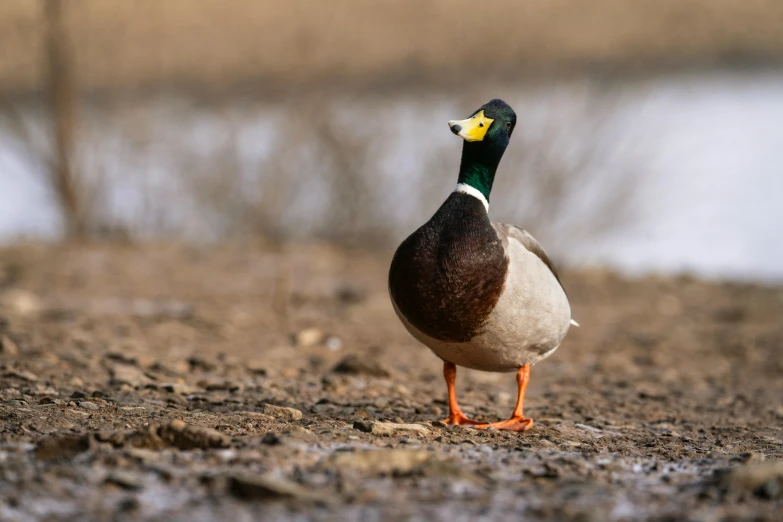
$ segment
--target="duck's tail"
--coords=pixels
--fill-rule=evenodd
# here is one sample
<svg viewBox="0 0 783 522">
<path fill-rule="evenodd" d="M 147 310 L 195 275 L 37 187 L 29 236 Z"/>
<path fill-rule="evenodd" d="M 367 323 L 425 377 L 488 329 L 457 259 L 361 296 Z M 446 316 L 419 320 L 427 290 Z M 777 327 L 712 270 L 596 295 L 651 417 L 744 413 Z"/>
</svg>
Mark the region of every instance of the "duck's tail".
<svg viewBox="0 0 783 522">
<path fill-rule="evenodd" d="M 571 319 L 570 322 L 571 325 L 578 327 L 580 327 L 580 324 L 575 321 L 576 320 Z"/>
</svg>

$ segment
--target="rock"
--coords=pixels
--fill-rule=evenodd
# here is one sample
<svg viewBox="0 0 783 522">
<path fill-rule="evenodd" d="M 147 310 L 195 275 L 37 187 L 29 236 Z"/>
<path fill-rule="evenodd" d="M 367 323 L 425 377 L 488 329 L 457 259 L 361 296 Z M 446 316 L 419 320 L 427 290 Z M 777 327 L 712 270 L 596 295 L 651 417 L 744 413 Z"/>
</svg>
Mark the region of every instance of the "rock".
<svg viewBox="0 0 783 522">
<path fill-rule="evenodd" d="M 349 470 L 376 475 L 399 474 L 406 474 L 425 465 L 432 460 L 432 453 L 422 450 L 386 449 L 382 450 L 365 450 L 354 452 L 334 452 L 329 459 L 330 464 L 336 468 Z"/>
<path fill-rule="evenodd" d="M 31 393 L 32 395 L 42 397 L 55 397 L 59 395 L 59 394 L 53 387 L 49 386 L 44 386 L 40 384 L 36 384 L 34 389 Z"/>
<path fill-rule="evenodd" d="M 157 386 L 166 391 L 171 393 L 175 393 L 181 395 L 187 395 L 195 393 L 202 391 L 198 388 L 181 383 L 168 383 Z"/>
<path fill-rule="evenodd" d="M 766 499 L 777 499 L 783 497 L 783 461 L 772 461 L 768 462 L 752 463 L 735 468 L 720 470 L 705 484 L 709 488 L 717 486 L 720 493 L 725 496 L 742 498 L 749 494 Z"/>
<path fill-rule="evenodd" d="M 277 433 L 271 432 L 267 432 L 261 440 L 261 444 L 272 445 L 279 445 L 283 442 Z"/>
<path fill-rule="evenodd" d="M 372 421 L 355 421 L 354 428 L 364 432 L 371 433 L 377 435 L 394 435 L 413 432 L 422 435 L 426 435 L 430 433 L 429 429 L 419 424 L 407 424 Z"/>
<path fill-rule="evenodd" d="M 37 459 L 45 462 L 50 462 L 62 460 L 69 460 L 90 449 L 92 439 L 85 435 L 67 435 L 63 436 L 55 436 L 45 439 L 38 443 L 35 450 L 35 455 Z"/>
<path fill-rule="evenodd" d="M 324 346 L 331 351 L 337 351 L 341 349 L 343 345 L 342 341 L 339 337 L 331 335 L 327 337 L 324 342 Z"/>
<path fill-rule="evenodd" d="M 301 411 L 293 408 L 273 405 L 271 404 L 263 404 L 263 413 L 271 416 L 275 418 L 290 421 L 297 421 L 302 419 L 303 415 Z"/>
<path fill-rule="evenodd" d="M 320 344 L 324 338 L 324 333 L 320 330 L 316 328 L 308 328 L 298 332 L 294 337 L 294 341 L 297 346 L 305 348 L 314 346 Z"/>
<path fill-rule="evenodd" d="M 368 360 L 361 358 L 355 354 L 348 354 L 331 370 L 335 373 L 358 375 L 361 374 L 377 377 L 389 377 L 389 372 L 383 368 L 374 360 Z"/>
<path fill-rule="evenodd" d="M 224 448 L 230 445 L 230 438 L 224 434 L 210 428 L 201 427 L 187 424 L 183 421 L 178 419 L 172 421 L 167 425 L 161 427 L 158 433 L 161 439 L 172 446 L 182 450 L 218 448 Z"/>
<path fill-rule="evenodd" d="M 28 291 L 18 289 L 6 292 L 3 296 L 2 303 L 4 306 L 20 315 L 35 315 L 40 313 L 43 309 L 43 304 L 40 298 L 36 295 Z"/>
<path fill-rule="evenodd" d="M 283 499 L 295 499 L 308 502 L 327 503 L 327 497 L 309 490 L 295 483 L 263 475 L 251 473 L 240 473 L 228 477 L 228 490 L 234 496 L 243 500 L 261 501 Z"/>
<path fill-rule="evenodd" d="M 173 430 L 179 432 L 183 431 L 187 426 L 187 425 L 183 420 L 179 419 L 173 419 L 168 425 L 168 427 Z"/>
<path fill-rule="evenodd" d="M 126 433 L 119 431 L 100 431 L 95 434 L 96 441 L 97 440 L 100 442 L 105 442 L 110 444 L 115 447 L 121 447 L 125 444 L 126 438 Z"/>
<path fill-rule="evenodd" d="M 77 376 L 76 376 L 69 380 L 69 386 L 73 387 L 74 388 L 80 388 L 84 387 L 85 384 L 83 380 Z"/>
<path fill-rule="evenodd" d="M 241 411 L 236 414 L 245 418 L 260 421 L 270 421 L 274 420 L 274 417 L 263 413 L 257 412 L 245 411 Z"/>
<path fill-rule="evenodd" d="M 266 363 L 258 362 L 249 362 L 246 367 L 248 372 L 255 375 L 265 377 L 268 375 L 268 371 L 266 367 Z"/>
<path fill-rule="evenodd" d="M 217 365 L 215 363 L 211 362 L 200 356 L 195 355 L 188 358 L 187 362 L 189 366 L 191 371 L 199 370 L 203 372 L 211 372 L 217 369 Z"/>
<path fill-rule="evenodd" d="M 100 408 L 99 407 L 98 405 L 92 402 L 88 401 L 82 401 L 78 403 L 78 406 L 84 409 L 96 411 Z"/>
<path fill-rule="evenodd" d="M 3 375 L 3 377 L 10 378 L 16 378 L 30 382 L 35 382 L 39 379 L 37 375 L 29 371 L 25 370 L 13 369 L 8 369 Z"/>
<path fill-rule="evenodd" d="M 0 336 L 0 356 L 5 357 L 11 358 L 19 356 L 19 349 L 15 342 L 11 338 L 6 335 Z"/>
<path fill-rule="evenodd" d="M 111 384 L 118 385 L 126 384 L 138 388 L 145 386 L 153 381 L 142 372 L 142 370 L 134 366 L 126 364 L 116 364 L 110 369 L 111 377 Z"/>
<path fill-rule="evenodd" d="M 143 489 L 145 482 L 144 478 L 142 475 L 128 471 L 122 470 L 115 470 L 108 475 L 105 480 L 106 483 L 116 485 L 124 489 L 132 491 L 137 491 Z"/>
</svg>

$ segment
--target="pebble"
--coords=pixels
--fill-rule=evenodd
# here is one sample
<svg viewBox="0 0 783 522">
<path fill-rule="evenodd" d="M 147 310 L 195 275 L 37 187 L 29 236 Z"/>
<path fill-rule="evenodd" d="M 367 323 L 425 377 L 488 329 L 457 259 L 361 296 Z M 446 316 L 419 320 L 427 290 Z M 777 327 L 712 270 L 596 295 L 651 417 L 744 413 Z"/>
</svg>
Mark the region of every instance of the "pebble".
<svg viewBox="0 0 783 522">
<path fill-rule="evenodd" d="M 120 385 L 125 384 L 135 387 L 142 387 L 153 382 L 150 378 L 146 376 L 142 370 L 134 366 L 126 364 L 115 364 L 111 369 L 112 384 Z"/>
<path fill-rule="evenodd" d="M 224 448 L 230 445 L 231 439 L 224 434 L 214 429 L 192 425 L 190 425 L 179 419 L 175 419 L 168 424 L 160 428 L 158 434 L 161 439 L 170 445 L 182 450 L 218 448 Z"/>
<path fill-rule="evenodd" d="M 142 475 L 128 471 L 122 470 L 115 470 L 106 477 L 105 482 L 107 483 L 116 485 L 126 490 L 135 491 L 143 489 L 145 482 L 144 478 Z"/>
<path fill-rule="evenodd" d="M 290 421 L 297 421 L 302 419 L 303 415 L 301 411 L 293 408 L 273 405 L 268 403 L 263 405 L 263 413 L 271 416 L 275 418 Z"/>
<path fill-rule="evenodd" d="M 35 315 L 41 312 L 44 307 L 41 299 L 36 295 L 28 291 L 22 290 L 12 290 L 6 292 L 3 297 L 3 304 L 8 308 L 20 315 Z"/>
<path fill-rule="evenodd" d="M 771 461 L 767 462 L 754 462 L 735 468 L 718 471 L 713 479 L 707 482 L 707 487 L 717 485 L 720 492 L 724 495 L 741 498 L 749 494 L 766 499 L 775 499 L 783 497 L 783 461 Z"/>
<path fill-rule="evenodd" d="M 29 371 L 25 370 L 21 370 L 9 369 L 3 375 L 3 377 L 10 378 L 16 378 L 24 380 L 30 382 L 35 382 L 39 379 L 37 375 Z"/>
<path fill-rule="evenodd" d="M 35 455 L 38 460 L 49 462 L 63 460 L 69 460 L 82 453 L 89 450 L 91 446 L 91 439 L 85 435 L 80 436 L 68 435 L 62 436 L 55 436 L 47 438 L 38 443 L 35 450 Z"/>
<path fill-rule="evenodd" d="M 287 498 L 318 503 L 328 503 L 328 498 L 305 488 L 296 483 L 264 475 L 246 472 L 232 475 L 227 479 L 228 489 L 231 494 L 239 499 L 259 501 L 283 499 Z"/>
<path fill-rule="evenodd" d="M 123 407 L 119 407 L 118 409 L 122 411 L 130 413 L 135 412 L 141 413 L 146 411 L 146 407 L 142 406 L 127 406 Z"/>
<path fill-rule="evenodd" d="M 167 383 L 159 385 L 159 388 L 171 393 L 175 393 L 181 395 L 187 395 L 195 393 L 201 390 L 200 389 L 186 384 L 180 383 Z"/>
<path fill-rule="evenodd" d="M 271 416 L 264 413 L 247 411 L 241 411 L 236 414 L 249 419 L 264 421 L 271 421 L 275 418 Z"/>
<path fill-rule="evenodd" d="M 412 432 L 422 435 L 426 435 L 430 433 L 429 429 L 419 424 L 412 424 L 394 423 L 374 421 L 355 421 L 354 428 L 364 432 L 371 433 L 377 435 L 394 435 Z"/>
<path fill-rule="evenodd" d="M 88 401 L 82 401 L 77 404 L 81 407 L 81 408 L 94 411 L 99 409 L 98 405 L 92 402 Z"/>
<path fill-rule="evenodd" d="M 434 455 L 430 452 L 423 450 L 393 449 L 385 449 L 381 450 L 365 450 L 353 452 L 334 452 L 328 461 L 335 467 L 341 470 L 345 469 L 378 475 L 409 473 L 431 461 Z"/>
<path fill-rule="evenodd" d="M 320 330 L 316 328 L 308 328 L 298 332 L 295 336 L 294 341 L 297 346 L 305 348 L 314 346 L 321 343 L 324 338 L 324 333 Z"/>
<path fill-rule="evenodd" d="M 0 336 L 0 354 L 4 357 L 17 357 L 19 354 L 19 349 L 15 342 L 11 338 L 6 335 Z"/>
<path fill-rule="evenodd" d="M 380 365 L 377 361 L 364 359 L 355 354 L 348 354 L 339 363 L 332 368 L 333 373 L 357 375 L 367 375 L 377 377 L 390 377 L 389 372 Z"/>
</svg>

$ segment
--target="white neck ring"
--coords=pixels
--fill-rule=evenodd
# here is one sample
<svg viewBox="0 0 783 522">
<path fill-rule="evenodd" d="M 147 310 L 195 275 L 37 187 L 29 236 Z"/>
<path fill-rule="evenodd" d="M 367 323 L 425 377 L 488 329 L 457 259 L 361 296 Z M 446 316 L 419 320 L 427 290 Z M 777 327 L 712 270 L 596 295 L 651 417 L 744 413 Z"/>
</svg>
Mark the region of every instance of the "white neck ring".
<svg viewBox="0 0 783 522">
<path fill-rule="evenodd" d="M 463 183 L 458 183 L 455 188 L 453 192 L 463 193 L 474 197 L 480 200 L 488 213 L 489 203 L 485 196 L 477 189 L 467 184 Z"/>
</svg>

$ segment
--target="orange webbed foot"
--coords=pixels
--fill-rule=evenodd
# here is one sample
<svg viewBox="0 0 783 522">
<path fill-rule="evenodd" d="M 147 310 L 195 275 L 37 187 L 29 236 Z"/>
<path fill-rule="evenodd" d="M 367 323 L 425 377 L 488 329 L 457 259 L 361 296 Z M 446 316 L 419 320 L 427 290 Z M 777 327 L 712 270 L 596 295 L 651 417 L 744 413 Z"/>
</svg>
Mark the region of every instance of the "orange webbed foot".
<svg viewBox="0 0 783 522">
<path fill-rule="evenodd" d="M 520 416 L 516 416 L 506 420 L 492 423 L 483 423 L 475 426 L 476 429 L 492 429 L 522 432 L 526 431 L 532 428 L 534 424 L 533 419 Z"/>
<path fill-rule="evenodd" d="M 449 417 L 443 420 L 442 422 L 448 425 L 452 426 L 456 425 L 463 426 L 477 426 L 483 424 L 482 422 L 471 419 L 466 416 L 460 411 L 450 413 Z"/>
</svg>

